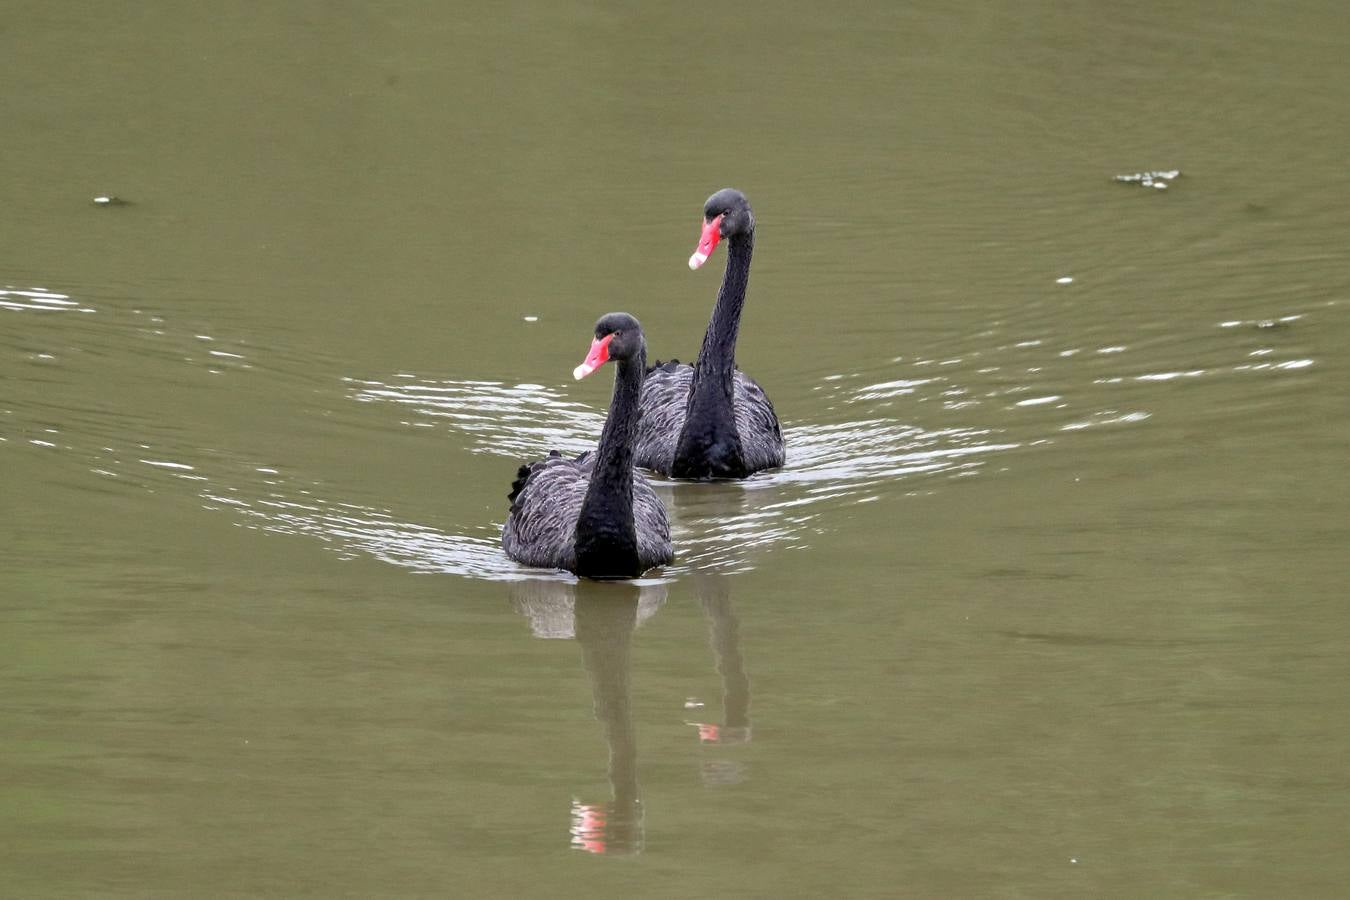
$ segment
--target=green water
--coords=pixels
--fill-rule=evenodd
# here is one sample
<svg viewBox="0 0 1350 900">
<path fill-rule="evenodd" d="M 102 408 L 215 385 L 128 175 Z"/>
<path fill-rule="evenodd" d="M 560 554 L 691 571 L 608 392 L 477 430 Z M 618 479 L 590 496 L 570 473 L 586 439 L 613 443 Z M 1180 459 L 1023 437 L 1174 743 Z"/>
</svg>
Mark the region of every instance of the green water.
<svg viewBox="0 0 1350 900">
<path fill-rule="evenodd" d="M 1329 897 L 1345 890 L 1349 616 L 1345 613 L 1350 277 L 1345 262 L 1350 38 L 1340 6 L 1320 1 L 1245 8 L 1046 3 L 732 6 L 289 4 L 199 10 L 176 4 L 7 4 L 0 19 L 0 251 L 0 896 L 931 897 Z M 659 485 L 673 518 L 677 563 L 636 586 L 587 584 L 518 569 L 496 547 L 515 466 L 549 449 L 584 450 L 598 435 L 609 377 L 571 382 L 598 314 L 620 308 L 641 317 L 654 357 L 695 354 L 726 257 L 687 271 L 706 195 L 730 184 L 748 193 L 760 226 L 738 361 L 774 398 L 790 449 L 785 469 L 738 485 Z M 1180 169 L 1165 191 L 1111 180 L 1116 174 Z"/>
</svg>

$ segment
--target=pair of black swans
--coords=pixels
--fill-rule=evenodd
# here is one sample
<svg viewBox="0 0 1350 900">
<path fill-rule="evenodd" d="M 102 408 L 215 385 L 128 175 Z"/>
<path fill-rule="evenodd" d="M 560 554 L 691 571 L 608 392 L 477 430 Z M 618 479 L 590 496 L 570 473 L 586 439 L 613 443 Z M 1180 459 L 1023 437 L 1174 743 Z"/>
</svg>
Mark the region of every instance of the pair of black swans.
<svg viewBox="0 0 1350 900">
<path fill-rule="evenodd" d="M 754 243 L 754 216 L 746 197 L 737 190 L 723 188 L 706 201 L 700 243 L 688 263 L 693 270 L 704 264 L 721 238 L 728 241 L 725 275 L 695 365 L 672 361 L 647 367 L 645 338 L 638 320 L 627 313 L 610 313 L 598 320 L 588 356 L 573 374 L 580 380 L 610 360 L 618 365 L 613 396 L 597 449 L 569 460 L 554 450 L 544 459 L 521 467 L 509 497 L 511 505 L 501 540 L 507 556 L 528 566 L 563 569 L 590 578 L 631 578 L 674 559 L 664 504 L 634 465 L 676 478 L 698 480 L 740 478 L 784 464 L 784 443 L 774 407 L 757 383 L 736 369 L 734 355 Z"/>
</svg>

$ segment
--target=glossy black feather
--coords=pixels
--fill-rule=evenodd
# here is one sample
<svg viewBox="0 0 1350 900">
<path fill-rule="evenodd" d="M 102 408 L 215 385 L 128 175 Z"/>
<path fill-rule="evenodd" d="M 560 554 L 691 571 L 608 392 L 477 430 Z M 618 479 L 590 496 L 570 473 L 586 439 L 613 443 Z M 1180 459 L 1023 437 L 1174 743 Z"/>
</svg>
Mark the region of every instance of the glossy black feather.
<svg viewBox="0 0 1350 900">
<path fill-rule="evenodd" d="M 511 506 L 502 534 L 502 546 L 509 557 L 530 566 L 564 569 L 586 577 L 636 577 L 652 567 L 668 563 L 674 558 L 666 510 L 648 481 L 632 467 L 645 362 L 645 344 L 637 321 L 626 314 L 608 314 L 596 324 L 597 339 L 610 334 L 610 358 L 617 362 L 615 389 L 598 448 L 569 460 L 553 450 L 543 459 L 520 467 L 508 496 Z"/>
<path fill-rule="evenodd" d="M 644 382 L 642 400 L 642 422 L 635 448 L 635 464 L 663 474 L 670 474 L 674 465 L 677 445 L 685 424 L 690 386 L 695 367 L 673 360 L 651 367 Z M 740 438 L 745 472 L 721 477 L 743 477 L 757 471 L 781 467 L 785 460 L 785 447 L 779 421 L 769 398 L 755 380 L 737 370 L 734 381 L 733 422 Z"/>
<path fill-rule="evenodd" d="M 642 412 L 634 455 L 636 465 L 679 478 L 740 478 L 785 464 L 785 446 L 776 410 L 759 384 L 735 368 L 735 350 L 753 251 L 755 220 L 748 201 L 739 191 L 724 189 L 711 196 L 705 205 L 705 222 L 720 219 L 719 231 L 727 243 L 727 264 L 696 364 L 658 363 L 646 371 L 641 400 Z"/>
</svg>

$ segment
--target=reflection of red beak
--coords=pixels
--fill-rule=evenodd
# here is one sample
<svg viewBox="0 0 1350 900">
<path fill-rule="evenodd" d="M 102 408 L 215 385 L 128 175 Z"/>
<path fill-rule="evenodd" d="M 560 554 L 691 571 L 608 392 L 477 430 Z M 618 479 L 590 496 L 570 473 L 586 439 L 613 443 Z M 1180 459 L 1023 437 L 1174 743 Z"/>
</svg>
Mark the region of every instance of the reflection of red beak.
<svg viewBox="0 0 1350 900">
<path fill-rule="evenodd" d="M 609 360 L 609 345 L 614 336 L 612 333 L 602 338 L 594 339 L 591 345 L 588 355 L 581 365 L 575 368 L 573 374 L 575 379 L 579 380 L 592 373 L 602 365 Z"/>
<path fill-rule="evenodd" d="M 696 270 L 703 265 L 712 253 L 721 237 L 719 227 L 724 215 L 719 215 L 714 218 L 705 221 L 699 242 L 694 252 L 689 259 L 689 267 Z"/>
<path fill-rule="evenodd" d="M 607 822 L 607 814 L 604 804 L 585 804 L 573 799 L 571 812 L 572 824 L 570 829 L 572 847 L 596 854 L 605 854 L 608 849 L 605 837 L 605 830 Z"/>
</svg>

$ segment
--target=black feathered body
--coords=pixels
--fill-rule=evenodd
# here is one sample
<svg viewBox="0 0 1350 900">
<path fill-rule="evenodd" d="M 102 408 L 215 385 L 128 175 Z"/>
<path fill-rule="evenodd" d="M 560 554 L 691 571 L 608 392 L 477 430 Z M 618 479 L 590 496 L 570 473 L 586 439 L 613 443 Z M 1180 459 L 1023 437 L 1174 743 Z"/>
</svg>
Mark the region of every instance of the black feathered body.
<svg viewBox="0 0 1350 900">
<path fill-rule="evenodd" d="M 739 204 L 732 214 L 736 229 L 728 239 L 728 262 L 696 364 L 691 366 L 672 361 L 648 369 L 641 396 L 642 412 L 634 458 L 637 465 L 672 477 L 692 479 L 740 478 L 785 464 L 785 449 L 780 424 L 771 402 L 758 384 L 735 367 L 735 350 L 754 246 L 753 216 L 742 194 L 726 190 L 709 199 L 708 217 L 715 213 L 714 204 L 727 194 Z"/>
<path fill-rule="evenodd" d="M 503 532 L 502 544 L 508 556 L 528 566 L 564 569 L 578 574 L 614 577 L 635 577 L 648 569 L 669 563 L 673 557 L 668 520 L 662 502 L 647 479 L 636 473 L 632 483 L 633 520 L 627 533 L 600 524 L 600 532 L 591 538 L 591 563 L 596 564 L 594 549 L 606 542 L 601 536 L 617 538 L 614 545 L 626 554 L 631 546 L 631 552 L 608 567 L 627 567 L 627 572 L 608 571 L 601 573 L 578 571 L 577 526 L 595 465 L 595 455 L 589 451 L 571 459 L 554 451 L 544 459 L 521 467 L 510 495 L 511 507 Z"/>
<path fill-rule="evenodd" d="M 680 475 L 675 477 L 730 478 L 744 477 L 756 471 L 780 467 L 785 462 L 785 448 L 780 425 L 771 401 L 754 379 L 736 369 L 734 373 L 730 419 L 721 414 L 698 417 L 703 424 L 697 436 L 704 448 L 702 456 L 709 466 L 706 474 Z M 644 382 L 642 396 L 642 419 L 634 456 L 635 465 L 668 475 L 675 473 L 676 449 L 685 430 L 694 366 L 673 360 L 650 367 Z"/>
<path fill-rule="evenodd" d="M 565 569 L 579 575 L 597 578 L 631 578 L 674 559 L 666 510 L 648 481 L 634 469 L 634 446 L 641 417 L 640 401 L 645 368 L 645 347 L 638 322 L 629 315 L 614 313 L 597 322 L 597 339 L 608 333 L 613 342 L 609 345 L 618 368 L 609 412 L 596 451 L 569 460 L 555 451 L 543 460 L 521 467 L 509 497 L 511 505 L 501 538 L 507 556 L 531 566 Z"/>
</svg>

